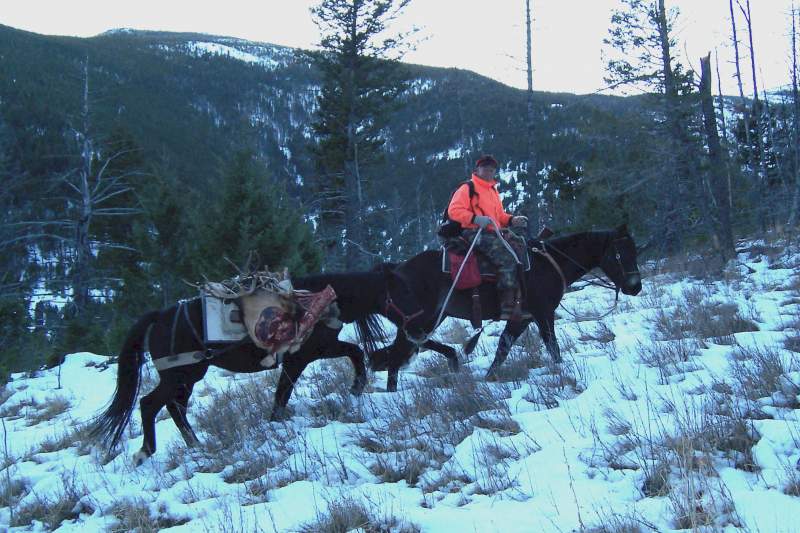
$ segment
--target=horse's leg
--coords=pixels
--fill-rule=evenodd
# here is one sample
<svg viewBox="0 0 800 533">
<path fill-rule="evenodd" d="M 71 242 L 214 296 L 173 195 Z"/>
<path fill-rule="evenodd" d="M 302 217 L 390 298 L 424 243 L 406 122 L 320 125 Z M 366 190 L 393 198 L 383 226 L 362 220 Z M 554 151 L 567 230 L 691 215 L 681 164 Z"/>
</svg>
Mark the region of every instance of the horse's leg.
<svg viewBox="0 0 800 533">
<path fill-rule="evenodd" d="M 397 392 L 399 371 L 400 366 L 395 364 L 396 363 L 391 363 L 387 370 L 387 392 Z"/>
<path fill-rule="evenodd" d="M 511 348 L 516 340 L 526 329 L 530 322 L 529 320 L 523 320 L 521 321 L 507 321 L 504 329 L 500 337 L 494 359 L 487 372 L 486 377 L 489 380 L 497 380 L 496 371 L 505 361 Z"/>
<path fill-rule="evenodd" d="M 273 410 L 270 417 L 271 421 L 283 420 L 286 416 L 286 408 L 294 386 L 297 380 L 312 359 L 307 354 L 297 353 L 287 358 L 281 366 L 281 372 L 276 390 Z"/>
<path fill-rule="evenodd" d="M 540 317 L 538 314 L 536 319 L 540 335 L 546 348 L 554 363 L 561 363 L 562 361 L 560 350 L 555 333 L 554 324 L 555 317 L 553 312 L 548 315 Z"/>
<path fill-rule="evenodd" d="M 156 449 L 155 420 L 160 411 L 175 394 L 177 385 L 173 379 L 166 377 L 166 379 L 162 379 L 153 391 L 144 396 L 140 401 L 140 410 L 142 422 L 143 440 L 142 448 L 134 455 L 134 463 L 138 467 L 142 462 L 155 453 Z"/>
<path fill-rule="evenodd" d="M 386 359 L 387 365 L 387 392 L 397 392 L 399 370 L 402 366 L 406 365 L 410 360 L 418 351 L 419 347 L 415 344 L 409 341 L 404 333 L 398 332 L 394 342 L 389 348 Z"/>
<path fill-rule="evenodd" d="M 432 340 L 427 340 L 422 346 L 423 348 L 435 351 L 439 353 L 447 358 L 449 367 L 451 372 L 458 372 L 460 368 L 457 351 L 451 347 L 439 342 Z"/>
<path fill-rule="evenodd" d="M 167 408 L 174 422 L 178 428 L 187 446 L 191 448 L 197 445 L 200 442 L 187 419 L 188 402 L 193 390 L 194 383 L 181 383 L 177 388 L 175 397 L 167 404 Z"/>
<path fill-rule="evenodd" d="M 354 372 L 354 376 L 353 383 L 350 389 L 350 393 L 355 396 L 361 395 L 367 383 L 367 374 L 364 359 L 364 352 L 360 347 L 352 343 L 336 340 L 336 351 L 344 355 L 349 358 L 353 366 Z"/>
</svg>

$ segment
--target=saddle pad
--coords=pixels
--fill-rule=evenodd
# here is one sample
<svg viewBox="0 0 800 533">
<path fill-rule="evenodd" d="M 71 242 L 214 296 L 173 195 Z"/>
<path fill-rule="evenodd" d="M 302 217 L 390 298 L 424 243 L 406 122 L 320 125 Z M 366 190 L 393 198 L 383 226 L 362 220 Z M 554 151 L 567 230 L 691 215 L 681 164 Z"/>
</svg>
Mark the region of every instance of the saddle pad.
<svg viewBox="0 0 800 533">
<path fill-rule="evenodd" d="M 476 255 L 472 253 L 467 260 L 454 287 L 459 290 L 474 288 L 481 284 L 481 275 Z M 459 269 L 464 261 L 465 256 L 452 251 L 447 252 L 450 264 L 450 275 L 452 280 L 456 279 Z"/>
</svg>

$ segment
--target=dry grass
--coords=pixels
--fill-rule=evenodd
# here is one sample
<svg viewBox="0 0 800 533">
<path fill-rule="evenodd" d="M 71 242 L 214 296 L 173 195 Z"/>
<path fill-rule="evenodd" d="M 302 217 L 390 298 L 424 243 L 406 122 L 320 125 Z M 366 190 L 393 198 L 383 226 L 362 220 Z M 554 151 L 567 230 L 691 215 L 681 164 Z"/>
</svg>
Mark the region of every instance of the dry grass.
<svg viewBox="0 0 800 533">
<path fill-rule="evenodd" d="M 646 531 L 657 531 L 656 526 L 648 522 L 641 517 L 633 513 L 622 514 L 612 511 L 598 511 L 598 519 L 600 525 L 584 529 L 585 533 L 643 533 Z"/>
<path fill-rule="evenodd" d="M 793 398 L 782 390 L 786 388 L 786 381 L 791 382 L 786 374 L 799 368 L 794 356 L 786 357 L 781 351 L 771 347 L 760 348 L 738 347 L 731 355 L 730 365 L 732 378 L 735 382 L 735 387 L 737 394 L 750 400 L 756 400 L 769 397 L 776 393 L 781 392 L 787 401 L 779 407 L 797 408 L 796 393 Z"/>
<path fill-rule="evenodd" d="M 303 533 L 343 533 L 356 530 L 366 533 L 381 533 L 390 531 L 394 533 L 416 533 L 422 531 L 418 526 L 405 519 L 399 517 L 390 511 L 376 511 L 376 505 L 372 502 L 362 500 L 351 497 L 344 497 L 337 500 L 328 500 L 326 511 L 318 513 L 316 519 L 301 526 L 299 531 Z"/>
<path fill-rule="evenodd" d="M 188 519 L 175 519 L 161 512 L 153 513 L 150 505 L 143 499 L 140 498 L 131 500 L 123 500 L 116 503 L 111 508 L 110 513 L 118 520 L 117 524 L 109 530 L 114 533 L 119 533 L 135 531 L 139 533 L 155 533 L 164 529 L 177 526 L 188 522 Z"/>
<path fill-rule="evenodd" d="M 94 511 L 85 500 L 86 491 L 85 487 L 79 487 L 75 480 L 74 476 L 65 472 L 62 476 L 62 483 L 57 493 L 46 495 L 31 493 L 25 496 L 24 502 L 15 509 L 13 514 L 12 527 L 27 526 L 36 521 L 42 522 L 49 531 L 56 530 L 64 520 L 74 520 L 81 513 L 90 513 Z"/>
<path fill-rule="evenodd" d="M 526 350 L 521 350 L 513 349 L 504 363 L 493 371 L 493 379 L 500 382 L 508 383 L 512 383 L 517 387 L 528 379 L 530 370 L 545 367 L 545 362 L 541 356 L 541 352 L 532 353 Z"/>
<path fill-rule="evenodd" d="M 354 427 L 351 434 L 361 449 L 361 462 L 367 465 L 371 472 L 384 482 L 404 480 L 411 485 L 417 485 L 426 474 L 442 467 L 452 455 L 456 447 L 478 427 L 500 438 L 520 432 L 520 428 L 513 420 L 504 399 L 511 394 L 505 384 L 490 384 L 476 378 L 465 369 L 458 376 L 458 380 L 443 386 L 436 379 L 417 382 L 406 390 L 391 397 L 391 401 L 381 405 L 370 405 L 371 413 L 366 422 Z"/>
<path fill-rule="evenodd" d="M 699 340 L 711 339 L 720 344 L 732 344 L 732 335 L 736 333 L 760 330 L 756 322 L 760 318 L 754 308 L 747 308 L 744 313 L 735 302 L 726 302 L 714 301 L 709 290 L 700 286 L 693 286 L 684 290 L 680 297 L 666 302 L 656 310 L 654 325 L 660 340 L 674 340 L 694 337 Z"/>
<path fill-rule="evenodd" d="M 603 322 L 599 321 L 592 332 L 581 329 L 579 333 L 579 341 L 584 342 L 593 342 L 601 344 L 606 344 L 615 340 L 616 336 L 610 328 Z"/>
<path fill-rule="evenodd" d="M 640 362 L 658 371 L 661 385 L 671 382 L 672 377 L 690 371 L 696 370 L 698 366 L 691 360 L 699 353 L 696 343 L 690 340 L 679 339 L 672 341 L 657 341 L 650 344 L 639 344 L 637 352 Z"/>
<path fill-rule="evenodd" d="M 37 410 L 27 416 L 27 422 L 29 426 L 35 425 L 47 421 L 51 420 L 60 415 L 68 411 L 72 404 L 66 399 L 62 397 L 56 397 L 43 404 L 32 404 Z"/>
</svg>

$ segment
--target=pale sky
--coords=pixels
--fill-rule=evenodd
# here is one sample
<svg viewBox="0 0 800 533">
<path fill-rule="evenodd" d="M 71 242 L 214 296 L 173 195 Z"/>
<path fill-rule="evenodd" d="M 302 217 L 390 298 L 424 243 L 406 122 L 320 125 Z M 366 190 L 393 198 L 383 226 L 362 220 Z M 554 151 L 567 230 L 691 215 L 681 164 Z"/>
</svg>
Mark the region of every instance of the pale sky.
<svg viewBox="0 0 800 533">
<path fill-rule="evenodd" d="M 176 0 L 0 0 L 0 24 L 45 34 L 89 36 L 120 27 L 157 30 L 202 32 L 248 39 L 295 47 L 312 48 L 319 40 L 319 34 L 307 11 L 317 0 L 231 0 L 213 2 Z M 466 68 L 519 88 L 526 88 L 524 0 L 413 0 L 396 28 L 420 27 L 416 49 L 405 57 L 404 61 L 436 66 Z M 532 0 L 534 83 L 535 90 L 589 93 L 603 89 L 604 65 L 601 54 L 612 10 L 620 0 Z M 716 49 L 719 54 L 723 91 L 727 94 L 737 94 L 735 82 L 731 79 L 733 51 L 729 43 L 730 23 L 728 0 L 667 0 L 667 6 L 678 6 L 682 12 L 677 28 L 681 60 L 699 69 L 699 56 Z M 789 37 L 791 0 L 750 0 L 760 87 L 776 87 L 789 83 L 790 47 Z M 744 24 L 740 16 L 738 23 L 740 39 L 744 38 Z M 748 61 L 744 77 L 751 80 Z M 752 84 L 746 81 L 745 91 L 750 94 Z"/>
</svg>

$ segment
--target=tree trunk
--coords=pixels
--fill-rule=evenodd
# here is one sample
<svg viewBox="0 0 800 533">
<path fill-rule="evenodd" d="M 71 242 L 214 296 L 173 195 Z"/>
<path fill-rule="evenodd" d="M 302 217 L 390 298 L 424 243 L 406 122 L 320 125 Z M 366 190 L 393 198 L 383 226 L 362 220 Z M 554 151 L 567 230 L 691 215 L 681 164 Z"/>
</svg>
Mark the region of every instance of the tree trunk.
<svg viewBox="0 0 800 533">
<path fill-rule="evenodd" d="M 530 0 L 526 0 L 526 21 L 527 79 L 527 177 L 528 181 L 527 186 L 530 203 L 528 210 L 528 214 L 532 230 L 537 234 L 542 225 L 539 206 L 539 193 L 541 189 L 539 181 L 537 164 L 534 149 L 535 118 L 534 114 L 532 70 L 532 40 Z"/>
<path fill-rule="evenodd" d="M 722 138 L 727 146 L 727 132 L 725 116 L 724 99 L 719 72 L 718 54 L 715 54 L 715 59 L 716 71 L 718 82 L 718 94 L 719 110 L 721 118 L 722 130 Z M 726 157 L 725 174 L 726 174 L 727 188 L 728 193 L 727 198 L 728 209 L 731 210 L 733 209 L 732 197 L 731 168 L 729 163 Z"/>
<path fill-rule="evenodd" d="M 665 193 L 665 222 L 667 229 L 665 246 L 670 250 L 675 251 L 681 247 L 681 233 L 679 229 L 686 226 L 686 214 L 684 205 L 688 200 L 685 190 L 685 183 L 689 176 L 686 149 L 688 141 L 680 114 L 680 100 L 677 86 L 672 68 L 672 63 L 669 34 L 669 29 L 664 0 L 658 0 L 657 7 L 657 23 L 661 50 L 662 70 L 664 81 L 665 105 L 665 112 L 669 135 L 675 144 L 676 159 L 672 176 L 668 177 Z"/>
<path fill-rule="evenodd" d="M 800 100 L 798 97 L 798 80 L 797 43 L 796 39 L 797 35 L 797 27 L 796 22 L 798 13 L 792 3 L 792 32 L 791 36 L 792 56 L 792 90 L 794 122 L 792 130 L 794 147 L 793 152 L 794 157 L 795 187 L 794 193 L 787 225 L 792 228 L 797 222 L 798 206 L 800 203 Z"/>
<path fill-rule="evenodd" d="M 72 267 L 71 284 L 72 282 L 74 312 L 79 315 L 89 304 L 89 291 L 90 265 L 92 256 L 90 238 L 90 227 L 92 215 L 92 202 L 90 186 L 92 167 L 92 147 L 89 135 L 89 91 L 88 60 L 87 56 L 84 66 L 84 80 L 82 118 L 83 137 L 81 154 L 82 166 L 79 172 L 79 179 L 78 183 L 79 195 L 78 218 L 75 229 L 75 257 Z"/>
<path fill-rule="evenodd" d="M 743 118 L 745 125 L 745 136 L 747 145 L 750 146 L 749 115 L 749 109 L 744 95 L 740 64 L 739 46 L 735 18 L 735 11 L 733 7 L 733 0 L 729 0 L 729 7 L 731 19 L 732 41 L 734 47 L 735 67 L 736 79 L 744 117 Z M 749 165 L 749 154 L 745 163 Z"/>
<path fill-rule="evenodd" d="M 711 162 L 709 173 L 708 190 L 711 209 L 710 214 L 722 257 L 725 262 L 734 256 L 735 251 L 728 202 L 727 180 L 724 178 L 726 165 L 718 133 L 711 86 L 710 54 L 701 58 L 701 76 L 700 89 L 705 132 L 707 141 L 709 158 Z"/>
<path fill-rule="evenodd" d="M 755 53 L 753 42 L 753 38 L 752 23 L 750 5 L 750 0 L 746 0 L 746 6 L 742 8 L 746 21 L 747 25 L 750 56 L 753 86 L 754 100 L 756 103 L 759 99 L 757 84 Z"/>
<path fill-rule="evenodd" d="M 753 37 L 752 20 L 750 6 L 750 0 L 745 0 L 745 5 L 741 5 L 741 0 L 736 0 L 745 19 L 747 27 L 753 89 L 752 121 L 755 134 L 753 147 L 760 171 L 761 183 L 754 183 L 756 190 L 754 200 L 759 207 L 758 211 L 762 229 L 766 230 L 771 213 L 768 207 L 770 200 L 767 163 L 763 137 L 765 133 L 762 129 L 762 107 L 759 97 Z M 758 177 L 754 160 L 753 167 L 754 178 Z"/>
</svg>

